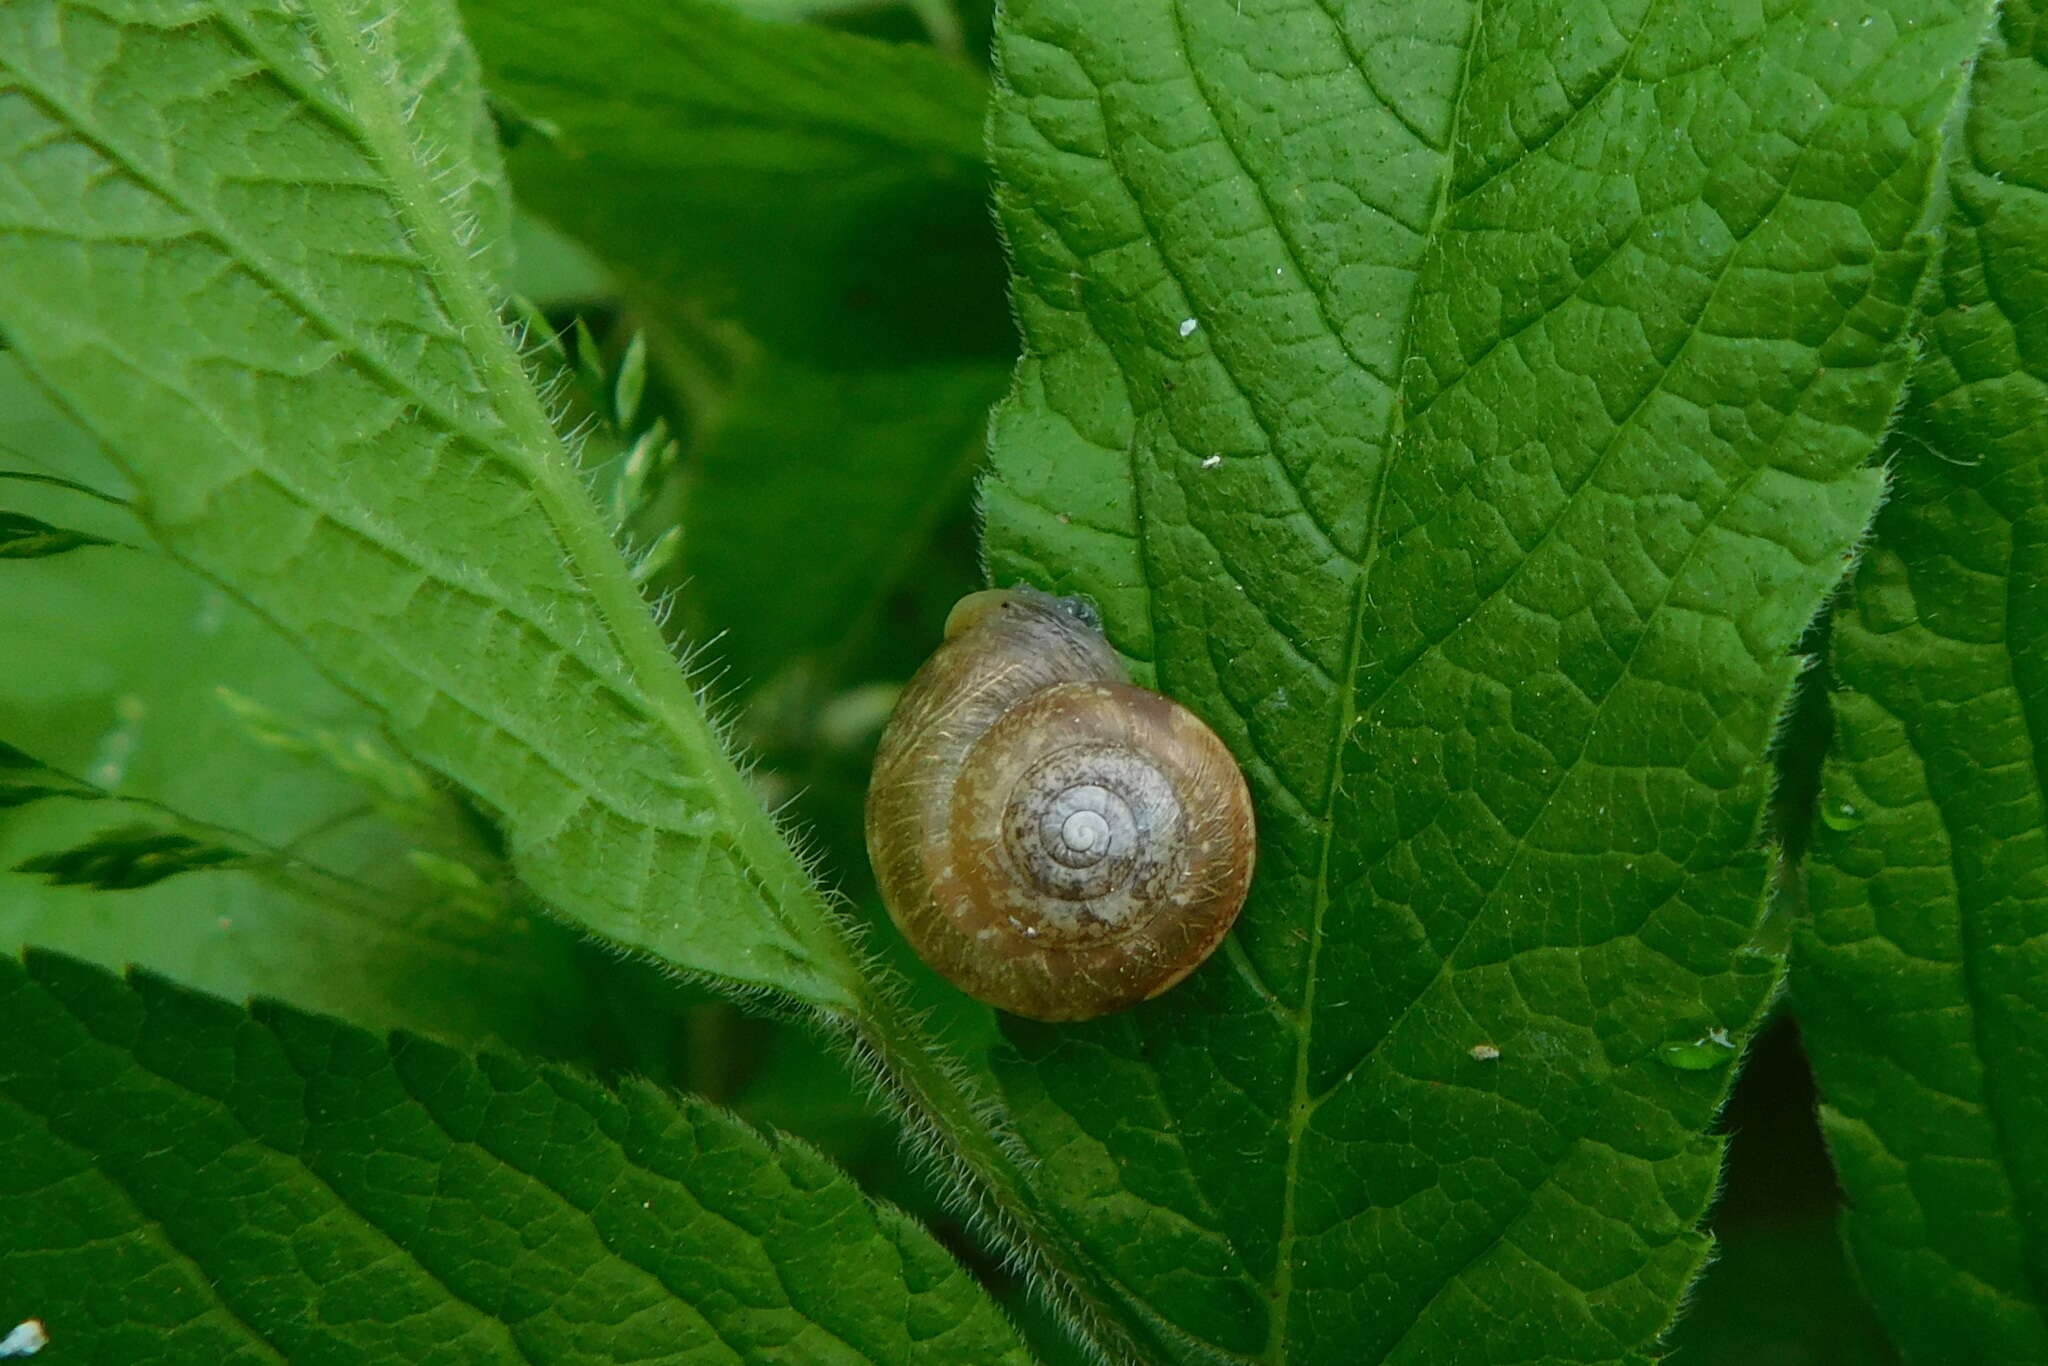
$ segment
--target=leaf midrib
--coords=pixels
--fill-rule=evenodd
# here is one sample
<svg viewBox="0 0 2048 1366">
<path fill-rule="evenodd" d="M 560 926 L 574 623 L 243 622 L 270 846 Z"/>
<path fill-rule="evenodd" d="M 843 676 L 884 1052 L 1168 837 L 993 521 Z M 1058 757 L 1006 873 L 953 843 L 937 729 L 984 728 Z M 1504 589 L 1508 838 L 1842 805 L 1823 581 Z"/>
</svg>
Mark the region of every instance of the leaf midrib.
<svg viewBox="0 0 2048 1366">
<path fill-rule="evenodd" d="M 1389 472 L 1406 445 L 1402 438 L 1408 429 L 1410 405 L 1397 401 L 1393 408 L 1384 455 L 1375 472 L 1367 530 L 1367 546 L 1359 561 L 1339 702 L 1334 719 L 1335 735 L 1329 779 L 1320 818 L 1319 860 L 1311 918 L 1309 955 L 1302 1006 L 1297 1017 L 1297 1063 L 1294 1094 L 1290 1106 L 1287 1163 L 1283 1184 L 1282 1228 L 1274 1272 L 1268 1285 L 1277 1307 L 1266 1356 L 1273 1363 L 1285 1360 L 1287 1318 L 1291 1300 L 1295 1208 L 1302 1137 L 1317 1108 L 1350 1078 L 1360 1063 L 1346 1070 L 1332 1086 L 1312 1096 L 1308 1090 L 1309 1057 L 1318 965 L 1324 921 L 1331 902 L 1330 869 L 1341 764 L 1341 747 L 1355 722 L 1350 715 L 1357 701 L 1358 666 L 1364 630 L 1364 617 L 1371 572 L 1379 556 L 1382 541 L 1384 501 Z M 1485 18 L 1484 0 L 1475 7 L 1446 141 L 1438 201 L 1418 255 L 1418 276 L 1440 238 L 1451 209 L 1471 196 L 1469 192 L 1452 197 L 1457 180 L 1458 138 L 1471 72 Z M 1671 357 L 1616 424 L 1616 433 L 1588 470 L 1587 480 L 1600 469 L 1621 434 L 1654 395 L 1663 391 L 1666 379 L 1685 354 L 1718 291 L 1737 262 L 1744 237 L 1731 243 L 1723 270 L 1719 273 L 1684 339 L 1672 350 Z M 1598 106 L 1612 85 L 1629 70 L 1645 34 L 1654 26 L 1665 4 L 1653 0 L 1609 74 L 1535 148 L 1546 145 L 1587 111 Z M 1411 301 L 1396 354 L 1397 374 L 1405 375 L 1411 350 L 1416 301 Z M 1423 646 L 1404 660 L 1395 662 L 1378 694 L 1382 697 L 1416 662 L 1442 641 Z M 1770 463 L 1763 459 L 1732 489 L 1707 527 L 1718 525 L 1720 513 L 1740 497 Z M 1771 205 L 1758 215 L 1757 222 L 1762 224 L 1790 192 L 1793 176 L 1788 170 Z M 1486 184 L 1526 158 L 1532 147 L 1508 159 L 1489 173 Z M 1475 1261 L 1493 1247 L 1513 1223 L 1512 1218 L 1469 1259 Z M 1391 1354 L 1428 1312 L 1427 1302 L 1397 1338 Z M 1444 953 L 1436 980 L 1440 980 L 1463 941 L 1463 936 Z M 1515 577 L 1512 573 L 1500 583 L 1486 588 L 1480 600 L 1491 600 Z M 1663 600 L 1667 600 L 1681 577 L 1682 565 L 1670 577 Z M 1692 538 L 1685 560 L 1696 553 L 1707 528 Z M 1431 1304 L 1457 1279 L 1454 1273 L 1431 1297 Z M 1555 532 L 1558 520 L 1554 519 L 1539 541 L 1538 546 Z M 1567 508 L 1587 481 L 1583 480 L 1567 495 Z M 1561 790 L 1568 768 L 1544 805 Z M 1526 839 L 1517 839 L 1516 858 L 1526 847 Z M 1534 548 L 1517 559 L 1517 566 L 1527 563 Z M 1530 1188 L 1530 1195 L 1548 1181 L 1547 1177 Z M 1468 925 L 1467 933 L 1483 911 L 1483 906 Z M 1507 882 L 1505 870 L 1494 891 Z"/>
<path fill-rule="evenodd" d="M 1302 1000 L 1294 1015 L 1295 1067 L 1289 1112 L 1280 1227 L 1274 1267 L 1266 1285 L 1274 1308 L 1264 1360 L 1277 1366 L 1287 1359 L 1302 1140 L 1315 1108 L 1310 1092 L 1310 1054 L 1320 955 L 1330 898 L 1330 881 L 1343 746 L 1352 724 L 1371 570 L 1379 552 L 1388 474 L 1402 447 L 1400 439 L 1405 426 L 1401 399 L 1419 303 L 1421 272 L 1450 212 L 1460 131 L 1485 15 L 1485 0 L 1476 0 L 1443 147 L 1438 196 L 1417 257 L 1417 290 L 1411 295 L 1394 361 L 1395 398 L 1374 477 L 1367 523 L 1367 544 L 1353 585 L 1342 678 L 1331 724 L 1328 771 L 1319 822 L 1317 873 L 1309 927 L 1309 946 Z M 1304 285 L 1320 298 L 1311 276 L 1303 275 Z"/>
<path fill-rule="evenodd" d="M 415 244 L 432 262 L 435 287 L 449 308 L 483 369 L 501 417 L 510 423 L 535 455 L 529 475 L 538 500 L 565 547 L 639 690 L 645 693 L 661 725 L 715 792 L 720 828 L 733 832 L 739 865 L 762 893 L 764 908 L 798 944 L 817 956 L 818 967 L 850 1006 L 861 981 L 838 926 L 770 819 L 750 794 L 696 709 L 694 696 L 606 529 L 575 478 L 550 420 L 508 341 L 501 319 L 469 263 L 448 254 L 459 238 L 441 200 L 425 182 L 388 87 L 375 78 L 349 24 L 336 11 L 336 0 L 311 0 L 333 61 L 378 160 L 394 183 L 396 209 L 411 222 Z"/>
<path fill-rule="evenodd" d="M 467 441 L 531 481 L 532 470 L 515 452 L 418 388 L 357 338 L 314 299 L 293 288 L 267 257 L 239 238 L 232 229 L 144 168 L 141 162 L 51 91 L 22 83 L 22 93 L 48 111 L 68 129 L 148 187 L 159 199 L 186 214 L 193 228 L 272 289 L 340 349 L 460 439 Z M 587 668 L 631 710 L 644 713 L 646 701 L 630 683 L 549 631 L 543 622 L 445 562 L 426 562 L 399 544 L 385 530 L 350 511 L 322 505 L 303 488 L 270 465 L 257 465 L 248 472 L 300 506 L 317 509 L 331 523 L 448 587 L 502 611 Z M 645 823 L 639 815 L 620 806 L 605 790 L 582 781 L 549 745 L 468 699 L 446 692 L 442 680 L 399 660 L 409 675 L 473 717 L 513 736 L 524 750 L 587 800 L 635 824 Z M 225 584 L 170 550 L 166 553 L 213 582 L 267 622 L 275 619 L 234 585 Z M 154 533 L 162 529 L 140 495 L 132 503 L 136 517 Z M 333 680 L 351 696 L 372 703 L 342 678 Z M 44 229 L 16 225 L 9 232 L 39 234 Z M 62 240 L 76 240 L 75 234 L 51 232 Z M 205 408 L 196 395 L 184 394 L 196 407 Z"/>
</svg>

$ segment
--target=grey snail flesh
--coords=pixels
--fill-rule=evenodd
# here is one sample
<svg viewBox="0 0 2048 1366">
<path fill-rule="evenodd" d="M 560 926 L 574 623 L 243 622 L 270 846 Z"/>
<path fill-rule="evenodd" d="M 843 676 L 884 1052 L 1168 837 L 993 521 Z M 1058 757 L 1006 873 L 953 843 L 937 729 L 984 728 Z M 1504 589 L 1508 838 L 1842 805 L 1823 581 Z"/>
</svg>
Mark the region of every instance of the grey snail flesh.
<svg viewBox="0 0 2048 1366">
<path fill-rule="evenodd" d="M 1166 697 L 1135 686 L 1084 607 L 1028 588 L 977 593 L 961 601 L 947 623 L 947 639 L 908 684 L 881 739 L 865 809 L 870 858 L 891 917 L 923 959 L 965 992 L 1006 1011 L 1050 1022 L 1083 1019 L 1130 1007 L 1177 984 L 1219 945 L 1243 905 L 1253 870 L 1256 838 L 1249 792 L 1229 750 L 1201 720 Z"/>
</svg>

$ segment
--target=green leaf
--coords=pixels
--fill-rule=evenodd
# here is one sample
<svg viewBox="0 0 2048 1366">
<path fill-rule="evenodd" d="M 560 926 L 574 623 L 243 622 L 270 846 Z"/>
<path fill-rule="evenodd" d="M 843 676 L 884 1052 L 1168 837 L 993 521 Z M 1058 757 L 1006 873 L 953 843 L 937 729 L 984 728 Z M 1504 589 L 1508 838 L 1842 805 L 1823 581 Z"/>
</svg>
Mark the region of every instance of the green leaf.
<svg viewBox="0 0 2048 1366">
<path fill-rule="evenodd" d="M 974 71 L 922 47 L 892 45 L 817 28 L 764 21 L 710 0 L 595 0 L 568 6 L 541 0 L 465 0 L 462 11 L 495 95 L 546 132 L 519 138 L 508 159 L 524 202 L 579 239 L 643 291 L 740 321 L 778 353 L 822 365 L 854 367 L 964 353 L 1006 359 L 1014 343 L 1001 302 L 1001 262 L 988 218 L 980 139 L 986 88 Z"/>
<path fill-rule="evenodd" d="M 1024 1362 L 1013 1332 L 968 1276 L 900 1212 L 868 1203 L 845 1176 L 795 1141 L 766 1139 L 713 1107 L 634 1082 L 614 1092 L 569 1071 L 459 1053 L 409 1036 L 386 1039 L 272 1004 L 240 1010 L 142 975 L 121 981 L 68 959 L 0 960 L 0 1191 L 8 1208 L 0 1232 L 9 1301 L 45 1321 L 55 1349 L 79 1361 L 597 1361 Z"/>
<path fill-rule="evenodd" d="M 828 1007 L 848 1005 L 858 981 L 837 925 L 707 726 L 518 361 L 469 242 L 493 246 L 501 194 L 485 145 L 484 112 L 449 5 L 317 0 L 288 12 L 257 3 L 76 5 L 37 0 L 0 11 L 0 322 L 25 367 L 84 420 L 135 481 L 150 528 L 175 554 L 236 589 L 347 687 L 377 706 L 408 753 L 476 795 L 502 820 L 519 874 L 545 899 L 601 935 L 682 966 Z"/>
<path fill-rule="evenodd" d="M 16 470 L 0 470 L 0 480 L 59 488 L 86 495 L 98 501 L 112 505 L 125 505 L 126 500 L 79 481 L 56 475 Z M 0 365 L 0 372 L 6 375 L 9 389 L 13 388 L 16 371 L 11 361 Z M 18 411 L 8 415 L 8 425 L 11 429 L 20 420 Z"/>
<path fill-rule="evenodd" d="M 836 14 L 856 14 L 878 8 L 876 0 L 728 0 L 728 6 L 759 18 L 792 22 L 830 17 Z M 881 8 L 891 7 L 908 0 L 882 0 Z"/>
<path fill-rule="evenodd" d="M 177 874 L 227 866 L 247 861 L 247 851 L 148 825 L 131 825 L 105 830 L 81 845 L 34 856 L 15 865 L 14 871 L 44 877 L 54 885 L 95 887 L 104 890 L 130 890 L 153 885 Z"/>
<path fill-rule="evenodd" d="M 100 795 L 95 789 L 42 763 L 14 746 L 0 742 L 0 808 L 16 807 L 55 796 L 91 799 Z"/>
<path fill-rule="evenodd" d="M 45 557 L 88 546 L 103 546 L 115 544 L 110 540 L 88 533 L 61 528 L 22 513 L 0 510 L 0 560 Z"/>
<path fill-rule="evenodd" d="M 1792 652 L 1875 507 L 1881 476 L 1866 465 L 1899 392 L 1940 132 L 1989 7 L 1965 2 L 1413 6 L 1011 0 L 999 31 L 994 147 L 1028 358 L 998 420 L 986 500 L 993 575 L 1092 595 L 1136 670 L 1207 717 L 1244 762 L 1261 818 L 1261 871 L 1234 939 L 1184 986 L 1126 1016 L 1078 1028 L 1011 1027 L 1006 1087 L 1045 1198 L 1133 1312 L 1155 1317 L 1150 1356 L 1291 1362 L 1643 1361 L 1701 1261 L 1721 1142 L 1705 1133 L 1734 1069 L 1672 1067 L 1665 1045 L 1745 1036 L 1778 973 L 1758 941 L 1769 861 L 1757 828 L 1771 780 L 1764 755 L 1800 663 Z"/>
<path fill-rule="evenodd" d="M 2036 0 L 2005 4 L 1996 37 L 1975 68 L 1968 111 L 1951 135 L 1946 229 L 1921 360 L 1889 451 L 1894 484 L 1869 552 L 1833 622 L 1834 742 L 1824 770 L 1810 884 L 1811 921 L 1800 938 L 1792 985 L 1823 1095 L 1822 1119 L 1848 1198 L 1846 1241 L 1879 1313 L 1910 1361 L 2012 1364 L 2048 1361 L 2048 796 L 2048 311 L 2048 73 L 2041 56 L 2048 11 Z"/>
</svg>

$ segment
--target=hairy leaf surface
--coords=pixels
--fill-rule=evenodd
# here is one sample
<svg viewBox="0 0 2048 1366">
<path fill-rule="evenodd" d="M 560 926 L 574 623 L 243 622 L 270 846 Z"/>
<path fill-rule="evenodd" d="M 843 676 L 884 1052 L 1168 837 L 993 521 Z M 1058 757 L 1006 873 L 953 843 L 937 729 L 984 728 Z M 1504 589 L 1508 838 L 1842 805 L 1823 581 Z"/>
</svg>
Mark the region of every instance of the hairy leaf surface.
<svg viewBox="0 0 2048 1366">
<path fill-rule="evenodd" d="M 1715 1184 L 1720 1143 L 1705 1132 L 1778 963 L 1756 945 L 1766 883 L 1763 753 L 1799 663 L 1791 652 L 1874 510 L 1881 476 L 1866 464 L 1900 389 L 1938 139 L 1989 7 L 1971 3 L 1341 5 L 1227 0 L 1015 0 L 1004 9 L 994 146 L 1029 358 L 999 419 L 987 507 L 995 576 L 1092 593 L 1133 666 L 1210 719 L 1247 766 L 1262 823 L 1261 874 L 1235 939 L 1185 987 L 1127 1017 L 1079 1029 L 1014 1028 L 1007 1086 L 1049 1200 L 1125 1295 L 1157 1319 L 1162 1354 L 1266 1362 L 1637 1361 L 1653 1348 L 1706 1250 L 1697 1226 Z"/>
<path fill-rule="evenodd" d="M 843 1174 L 802 1144 L 765 1138 L 713 1107 L 633 1082 L 614 1092 L 571 1072 L 463 1054 L 407 1036 L 385 1039 L 274 1004 L 241 1010 L 143 976 L 124 982 L 66 958 L 0 956 L 0 1147 L 10 1159 L 0 1170 L 0 1257 L 9 1304 L 39 1316 L 68 1358 L 93 1361 L 614 1362 L 1023 1363 L 1010 1327 L 965 1272 L 901 1212 L 869 1203 Z"/>
<path fill-rule="evenodd" d="M 1793 991 L 1825 1101 L 1821 1117 L 1848 1197 L 1847 1242 L 1880 1314 L 1910 1361 L 2031 1364 L 2048 1358 L 2048 739 L 2048 63 L 2048 8 L 2026 0 L 2003 6 L 1998 33 L 1974 73 L 1969 110 L 1952 133 L 1945 237 L 1920 360 L 1890 453 L 1894 485 L 1869 552 L 1833 622 L 1834 744 L 1825 767 L 1811 884 L 1812 919 L 1795 959 Z"/>
<path fill-rule="evenodd" d="M 32 375 L 84 419 L 133 477 L 145 517 L 164 544 L 278 621 L 332 676 L 379 708 L 408 751 L 479 796 L 503 822 L 520 872 L 546 899 L 594 930 L 677 964 L 829 1006 L 848 1003 L 854 977 L 813 889 L 721 751 L 679 674 L 523 373 L 472 247 L 500 244 L 499 185 L 473 69 L 447 5 L 318 0 L 287 10 L 259 4 L 33 1 L 0 10 L 0 326 Z"/>
</svg>

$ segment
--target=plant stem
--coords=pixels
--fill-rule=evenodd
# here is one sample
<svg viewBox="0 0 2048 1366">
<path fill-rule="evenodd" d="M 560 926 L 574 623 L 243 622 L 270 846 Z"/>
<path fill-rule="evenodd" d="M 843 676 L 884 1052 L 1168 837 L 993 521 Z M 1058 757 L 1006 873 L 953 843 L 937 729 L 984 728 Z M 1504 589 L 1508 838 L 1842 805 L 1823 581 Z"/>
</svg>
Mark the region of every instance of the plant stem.
<svg viewBox="0 0 2048 1366">
<path fill-rule="evenodd" d="M 998 1097 L 987 1094 L 905 1002 L 902 990 L 884 980 L 864 994 L 859 1015 L 831 1017 L 842 1038 L 851 1046 L 855 1070 L 874 1079 L 903 1122 L 909 1137 L 940 1163 L 946 1200 L 1020 1265 L 1031 1288 L 1055 1311 L 1078 1341 L 1101 1360 L 1118 1363 L 1160 1360 L 1172 1355 L 1161 1340 L 1158 1325 L 1115 1289 L 1114 1277 L 1081 1250 L 1072 1236 L 1044 1213 L 1027 1176 L 1034 1160 L 1010 1130 Z M 882 980 L 889 971 L 875 964 L 869 978 Z"/>
</svg>

